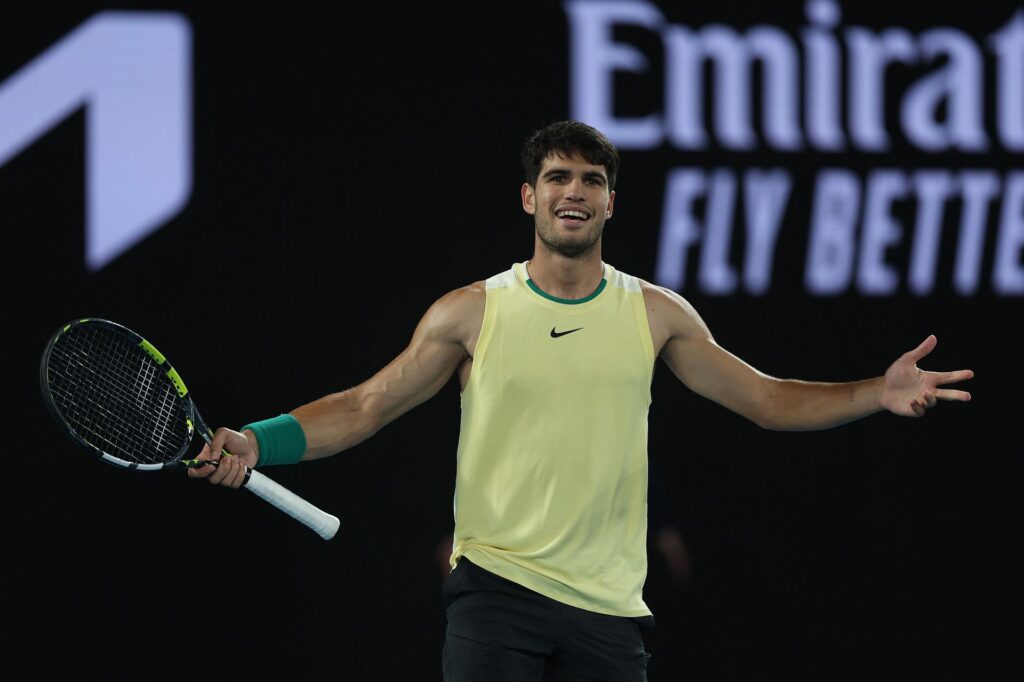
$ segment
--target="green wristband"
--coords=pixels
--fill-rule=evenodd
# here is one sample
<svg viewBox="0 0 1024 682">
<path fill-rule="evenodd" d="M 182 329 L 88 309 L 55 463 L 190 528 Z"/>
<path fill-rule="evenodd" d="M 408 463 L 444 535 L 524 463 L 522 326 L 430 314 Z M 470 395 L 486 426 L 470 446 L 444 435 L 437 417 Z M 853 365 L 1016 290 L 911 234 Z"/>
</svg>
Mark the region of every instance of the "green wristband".
<svg viewBox="0 0 1024 682">
<path fill-rule="evenodd" d="M 241 430 L 252 430 L 256 437 L 259 447 L 259 459 L 256 466 L 261 466 L 298 463 L 302 458 L 307 445 L 303 429 L 297 419 L 287 413 L 280 416 L 246 425 Z"/>
</svg>

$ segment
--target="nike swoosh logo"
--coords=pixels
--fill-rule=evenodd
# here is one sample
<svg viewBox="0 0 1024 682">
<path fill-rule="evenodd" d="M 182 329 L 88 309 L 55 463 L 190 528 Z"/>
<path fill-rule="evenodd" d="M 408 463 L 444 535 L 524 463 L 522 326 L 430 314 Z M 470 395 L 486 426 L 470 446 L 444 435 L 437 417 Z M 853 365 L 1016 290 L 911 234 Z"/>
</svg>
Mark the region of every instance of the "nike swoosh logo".
<svg viewBox="0 0 1024 682">
<path fill-rule="evenodd" d="M 550 333 L 551 338 L 557 338 L 574 332 L 583 329 L 582 327 L 580 328 L 570 330 L 562 332 L 556 332 L 555 327 L 553 327 Z"/>
</svg>

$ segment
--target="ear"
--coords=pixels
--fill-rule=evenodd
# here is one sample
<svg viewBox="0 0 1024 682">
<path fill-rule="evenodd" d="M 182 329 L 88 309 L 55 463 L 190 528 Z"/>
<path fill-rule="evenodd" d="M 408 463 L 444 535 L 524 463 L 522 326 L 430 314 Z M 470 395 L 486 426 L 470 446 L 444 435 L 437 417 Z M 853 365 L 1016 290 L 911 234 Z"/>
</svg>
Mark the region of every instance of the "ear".
<svg viewBox="0 0 1024 682">
<path fill-rule="evenodd" d="M 523 210 L 530 215 L 534 215 L 536 212 L 536 200 L 534 188 L 528 183 L 524 182 L 521 189 L 521 193 Z"/>
<path fill-rule="evenodd" d="M 609 195 L 609 199 L 607 207 L 605 219 L 611 219 L 614 211 L 615 192 L 611 191 Z"/>
</svg>

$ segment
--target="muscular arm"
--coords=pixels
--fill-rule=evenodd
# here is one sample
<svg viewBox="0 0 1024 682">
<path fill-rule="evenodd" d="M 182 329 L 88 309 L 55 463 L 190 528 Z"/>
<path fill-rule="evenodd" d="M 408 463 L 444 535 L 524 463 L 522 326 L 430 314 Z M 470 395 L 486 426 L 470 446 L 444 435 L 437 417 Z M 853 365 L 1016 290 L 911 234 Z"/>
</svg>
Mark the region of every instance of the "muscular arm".
<svg viewBox="0 0 1024 682">
<path fill-rule="evenodd" d="M 469 356 L 468 341 L 479 328 L 483 312 L 484 290 L 479 282 L 449 293 L 433 304 L 420 321 L 407 348 L 396 358 L 364 383 L 342 392 L 329 395 L 290 412 L 302 425 L 308 444 L 303 460 L 325 457 L 352 447 L 373 435 L 384 426 L 434 395 L 446 384 L 460 364 Z"/>
<path fill-rule="evenodd" d="M 485 295 L 483 281 L 447 294 L 433 304 L 421 320 L 408 347 L 395 359 L 367 381 L 351 389 L 327 396 L 291 411 L 303 429 L 306 445 L 302 460 L 322 458 L 352 447 L 373 435 L 385 425 L 437 393 L 462 363 L 471 357 L 482 321 Z M 194 478 L 207 478 L 210 483 L 238 488 L 244 481 L 247 469 L 257 466 L 260 458 L 259 444 L 252 430 L 239 432 L 223 427 L 218 429 L 210 444 L 198 455 L 198 459 L 210 460 L 218 465 L 190 468 L 187 475 Z M 221 457 L 225 448 L 233 457 Z"/>
<path fill-rule="evenodd" d="M 970 400 L 969 393 L 936 388 L 938 384 L 967 379 L 974 375 L 968 370 L 944 373 L 922 372 L 914 363 L 934 347 L 934 337 L 930 337 L 917 349 L 905 354 L 887 371 L 886 376 L 851 382 L 837 383 L 811 382 L 771 377 L 759 371 L 719 346 L 706 325 L 691 305 L 676 293 L 663 288 L 645 284 L 644 291 L 653 337 L 662 343 L 661 356 L 679 379 L 697 393 L 751 420 L 763 428 L 775 430 L 817 430 L 829 428 L 855 420 L 885 409 L 908 416 L 920 416 L 939 399 Z"/>
</svg>

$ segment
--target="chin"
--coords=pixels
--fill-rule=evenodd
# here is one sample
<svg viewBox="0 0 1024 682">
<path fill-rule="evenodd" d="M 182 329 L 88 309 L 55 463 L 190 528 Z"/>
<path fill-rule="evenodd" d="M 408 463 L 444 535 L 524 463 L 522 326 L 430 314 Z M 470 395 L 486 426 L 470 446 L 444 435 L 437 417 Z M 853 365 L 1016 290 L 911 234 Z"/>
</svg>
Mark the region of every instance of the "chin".
<svg viewBox="0 0 1024 682">
<path fill-rule="evenodd" d="M 597 242 L 592 242 L 587 244 L 579 244 L 573 243 L 560 245 L 555 249 L 559 254 L 569 258 L 582 258 L 588 256 L 595 248 Z"/>
</svg>

